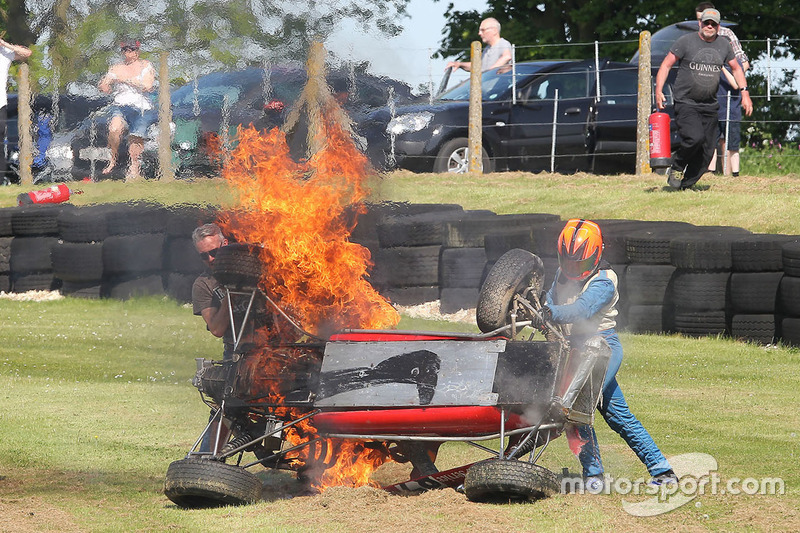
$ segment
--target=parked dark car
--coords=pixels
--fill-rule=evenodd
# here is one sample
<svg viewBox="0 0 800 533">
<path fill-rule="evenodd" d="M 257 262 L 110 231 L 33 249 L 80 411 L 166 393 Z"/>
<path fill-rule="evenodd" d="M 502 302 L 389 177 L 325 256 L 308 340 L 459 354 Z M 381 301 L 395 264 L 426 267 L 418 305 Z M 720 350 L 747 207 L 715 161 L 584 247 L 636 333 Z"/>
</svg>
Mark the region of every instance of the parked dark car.
<svg viewBox="0 0 800 533">
<path fill-rule="evenodd" d="M 519 62 L 513 70 L 506 67 L 485 72 L 482 76 L 482 135 L 484 172 L 510 170 L 539 171 L 550 170 L 553 131 L 556 139 L 554 165 L 555 171 L 633 172 L 635 168 L 638 71 L 636 65 L 605 60 L 599 62 L 600 93 L 597 97 L 597 73 L 594 60 L 578 61 Z M 375 111 L 359 125 L 359 132 L 368 139 L 368 153 L 373 163 L 384 168 L 402 168 L 422 172 L 463 172 L 467 170 L 468 120 L 470 84 L 468 80 L 440 95 L 431 103 L 400 106 L 394 112 L 388 107 Z"/>
<path fill-rule="evenodd" d="M 173 147 L 179 161 L 179 172 L 216 172 L 212 153 L 220 140 L 235 138 L 237 126 L 251 124 L 261 130 L 283 125 L 288 113 L 299 97 L 307 81 L 306 69 L 298 67 L 274 66 L 267 72 L 261 68 L 253 68 L 232 72 L 218 72 L 207 75 L 174 91 L 172 96 L 173 118 L 175 125 Z M 410 101 L 412 97 L 410 87 L 402 82 L 344 69 L 328 71 L 327 80 L 333 92 L 341 95 L 344 108 L 355 121 L 372 108 L 385 105 L 391 100 L 401 103 Z M 296 158 L 303 157 L 305 133 L 302 122 L 297 133 L 288 137 L 293 154 Z M 227 105 L 227 114 L 222 111 Z"/>
<path fill-rule="evenodd" d="M 70 94 L 61 94 L 54 107 L 52 95 L 36 95 L 31 104 L 34 145 L 33 173 L 35 179 L 45 179 L 62 160 L 70 161 L 71 156 L 64 152 L 63 148 L 70 148 L 57 140 L 61 133 L 73 130 L 90 114 L 108 103 L 107 99 Z M 0 178 L 0 183 L 19 183 L 19 166 L 18 95 L 13 93 L 8 95 L 5 148 L 8 166 Z"/>
</svg>

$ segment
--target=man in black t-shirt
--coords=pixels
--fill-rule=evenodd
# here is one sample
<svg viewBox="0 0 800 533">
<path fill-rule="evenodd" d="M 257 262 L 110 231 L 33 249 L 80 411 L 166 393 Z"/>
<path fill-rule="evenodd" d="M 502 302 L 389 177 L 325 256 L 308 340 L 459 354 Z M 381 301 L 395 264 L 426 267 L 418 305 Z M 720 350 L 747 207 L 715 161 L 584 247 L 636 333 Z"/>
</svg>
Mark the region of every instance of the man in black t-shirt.
<svg viewBox="0 0 800 533">
<path fill-rule="evenodd" d="M 699 32 L 685 35 L 676 41 L 660 66 L 656 79 L 656 102 L 659 109 L 666 107 L 663 88 L 671 68 L 677 61 L 679 68 L 673 88 L 675 119 L 681 143 L 674 157 L 667 181 L 669 186 L 676 189 L 686 189 L 692 187 L 706 171 L 715 150 L 718 133 L 718 107 L 717 93 L 722 65 L 727 64 L 741 90 L 742 106 L 747 116 L 751 115 L 753 106 L 747 88 L 744 72 L 737 61 L 729 39 L 717 37 L 721 13 L 715 9 L 706 9 L 701 15 Z"/>
</svg>

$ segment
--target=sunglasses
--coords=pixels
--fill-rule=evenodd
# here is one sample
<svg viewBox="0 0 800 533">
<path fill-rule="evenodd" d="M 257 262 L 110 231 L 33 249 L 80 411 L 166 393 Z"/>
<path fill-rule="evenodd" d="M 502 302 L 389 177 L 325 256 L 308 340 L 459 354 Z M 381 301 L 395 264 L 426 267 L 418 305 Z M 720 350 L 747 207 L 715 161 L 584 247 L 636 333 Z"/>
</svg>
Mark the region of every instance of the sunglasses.
<svg viewBox="0 0 800 533">
<path fill-rule="evenodd" d="M 207 261 L 211 258 L 215 258 L 217 254 L 220 249 L 220 247 L 219 247 L 212 249 L 207 252 L 200 252 L 199 254 L 202 260 Z"/>
<path fill-rule="evenodd" d="M 719 24 L 711 20 L 705 20 L 707 21 L 702 21 L 702 25 L 704 26 L 708 26 L 717 27 L 718 25 Z"/>
</svg>

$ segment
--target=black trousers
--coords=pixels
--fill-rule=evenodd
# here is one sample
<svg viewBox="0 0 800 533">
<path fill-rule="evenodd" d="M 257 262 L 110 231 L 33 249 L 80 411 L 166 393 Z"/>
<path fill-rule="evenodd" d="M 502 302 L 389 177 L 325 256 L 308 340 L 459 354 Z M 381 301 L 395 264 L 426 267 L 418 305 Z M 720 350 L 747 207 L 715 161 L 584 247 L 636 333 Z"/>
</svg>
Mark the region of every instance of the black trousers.
<svg viewBox="0 0 800 533">
<path fill-rule="evenodd" d="M 677 151 L 673 160 L 673 167 L 679 170 L 684 169 L 684 177 L 680 188 L 687 188 L 693 186 L 707 170 L 717 144 L 718 134 L 718 110 L 708 106 L 700 106 L 676 102 L 674 105 L 676 125 L 681 139 L 681 144 Z"/>
</svg>

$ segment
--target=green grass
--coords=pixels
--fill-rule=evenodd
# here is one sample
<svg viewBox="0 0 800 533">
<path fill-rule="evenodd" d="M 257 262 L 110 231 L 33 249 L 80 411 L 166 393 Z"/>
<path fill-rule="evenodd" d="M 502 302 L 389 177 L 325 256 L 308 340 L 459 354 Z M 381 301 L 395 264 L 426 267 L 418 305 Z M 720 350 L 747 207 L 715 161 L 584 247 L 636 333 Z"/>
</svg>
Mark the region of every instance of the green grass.
<svg viewBox="0 0 800 533">
<path fill-rule="evenodd" d="M 274 531 L 350 531 L 362 518 L 333 515 L 337 494 L 270 501 L 234 509 L 183 511 L 175 508 L 161 493 L 167 464 L 183 456 L 199 433 L 208 413 L 189 381 L 194 371 L 194 356 L 217 356 L 222 348 L 187 307 L 165 300 L 151 298 L 126 302 L 66 300 L 37 303 L 0 301 L 0 387 L 3 403 L 0 418 L 1 511 L 9 513 L 19 506 L 40 516 L 35 529 L 113 531 L 133 530 L 228 531 L 236 527 Z M 770 512 L 788 512 L 800 505 L 800 441 L 798 437 L 800 394 L 795 382 L 800 353 L 795 349 L 755 346 L 725 339 L 622 335 L 627 357 L 618 376 L 630 404 L 668 456 L 692 452 L 705 452 L 717 458 L 721 477 L 783 477 L 788 493 L 783 496 L 700 496 L 702 511 L 691 505 L 654 519 L 633 519 L 621 510 L 622 496 L 559 496 L 531 505 L 489 506 L 470 504 L 463 510 L 485 517 L 473 525 L 489 530 L 493 520 L 514 531 L 547 524 L 557 530 L 645 529 L 658 527 L 730 530 L 749 517 L 751 529 L 767 529 L 773 524 L 765 518 Z M 392 496 L 374 510 L 362 509 L 360 514 L 387 527 L 406 529 L 409 512 L 423 529 L 454 530 L 467 519 L 435 514 L 435 495 L 409 499 Z M 647 474 L 630 449 L 600 421 L 598 431 L 606 471 L 617 477 L 643 478 Z M 579 465 L 561 437 L 544 453 L 543 463 L 558 472 L 563 466 L 578 472 Z M 444 445 L 439 464 L 455 466 L 484 456 L 466 445 Z M 473 326 L 404 318 L 400 329 L 475 331 Z M 346 495 L 356 507 L 367 495 L 355 491 Z M 572 524 L 578 514 L 583 522 Z"/>
<path fill-rule="evenodd" d="M 177 510 L 161 493 L 167 464 L 183 456 L 200 433 L 208 412 L 190 383 L 196 356 L 219 356 L 222 347 L 188 308 L 162 299 L 91 301 L 65 299 L 39 303 L 0 300 L 0 504 L 1 530 L 28 531 L 204 531 L 261 530 L 265 531 L 444 530 L 516 531 L 527 530 L 584 531 L 613 530 L 800 530 L 800 485 L 799 391 L 796 380 L 800 351 L 784 347 L 765 347 L 716 338 L 622 335 L 626 358 L 618 376 L 629 403 L 668 456 L 704 451 L 718 460 L 720 477 L 782 477 L 788 493 L 782 496 L 706 495 L 667 515 L 646 519 L 629 516 L 622 509 L 623 496 L 557 496 L 535 504 L 492 506 L 471 504 L 450 490 L 407 498 L 366 491 L 329 491 L 321 496 L 268 500 L 252 506 L 200 511 Z M 374 200 L 458 203 L 469 209 L 492 209 L 499 213 L 549 212 L 568 217 L 686 220 L 698 224 L 729 224 L 763 232 L 800 233 L 800 179 L 796 174 L 771 178 L 744 175 L 738 179 L 703 177 L 704 190 L 679 193 L 665 191 L 662 177 L 565 175 L 508 173 L 483 176 L 419 175 L 397 171 L 375 182 Z M 192 182 L 126 184 L 110 182 L 70 184 L 85 193 L 73 196 L 73 203 L 89 204 L 143 198 L 166 203 L 228 204 L 231 197 L 218 179 Z M 597 426 L 606 471 L 615 476 L 644 477 L 646 472 L 628 447 L 600 421 Z M 555 470 L 580 468 L 561 437 L 552 443 L 541 460 Z M 450 444 L 442 447 L 441 466 L 452 466 L 484 456 L 466 445 Z M 404 318 L 400 329 L 475 331 L 475 326 Z M 13 205 L 23 187 L 0 187 L 0 206 Z"/>
</svg>

